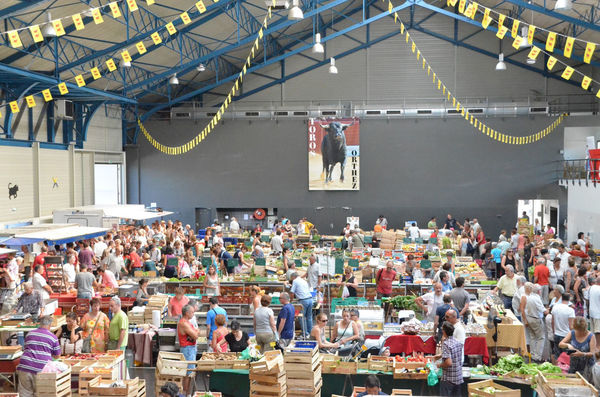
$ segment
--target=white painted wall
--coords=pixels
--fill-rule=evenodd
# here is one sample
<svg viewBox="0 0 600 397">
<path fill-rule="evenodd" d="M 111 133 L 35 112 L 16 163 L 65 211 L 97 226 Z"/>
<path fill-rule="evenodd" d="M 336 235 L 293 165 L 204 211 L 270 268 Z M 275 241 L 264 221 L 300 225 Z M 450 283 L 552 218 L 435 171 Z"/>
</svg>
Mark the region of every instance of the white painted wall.
<svg viewBox="0 0 600 397">
<path fill-rule="evenodd" d="M 600 126 L 591 126 L 587 127 L 564 127 L 564 159 L 568 160 L 579 159 L 586 159 L 586 137 L 591 136 L 595 136 L 596 140 L 600 140 Z"/>
<path fill-rule="evenodd" d="M 586 187 L 585 184 L 581 186 L 577 183 L 574 185 L 569 184 L 567 188 L 568 194 L 567 218 L 568 226 L 567 233 L 569 242 L 575 240 L 578 232 L 590 233 L 590 240 L 596 247 L 600 242 L 600 188 L 591 186 Z"/>
</svg>

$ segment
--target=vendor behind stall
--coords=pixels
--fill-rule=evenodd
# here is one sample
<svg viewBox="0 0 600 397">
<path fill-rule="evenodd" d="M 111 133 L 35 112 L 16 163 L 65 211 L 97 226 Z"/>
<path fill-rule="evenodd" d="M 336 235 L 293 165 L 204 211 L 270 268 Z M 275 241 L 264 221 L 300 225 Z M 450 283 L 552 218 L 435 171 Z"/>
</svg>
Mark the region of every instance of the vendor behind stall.
<svg viewBox="0 0 600 397">
<path fill-rule="evenodd" d="M 101 266 L 103 267 L 98 268 L 98 274 L 101 278 L 101 286 L 109 288 L 116 289 L 119 287 L 118 283 L 114 274 L 111 270 L 107 269 L 105 266 Z"/>
<path fill-rule="evenodd" d="M 147 290 L 147 287 L 149 283 L 148 279 L 143 278 L 139 282 L 139 287 L 137 291 L 136 298 L 136 302 L 137 306 L 140 306 L 147 305 L 149 300 L 150 295 Z"/>
<path fill-rule="evenodd" d="M 66 324 L 63 324 L 55 333 L 59 341 L 61 348 L 62 355 L 73 354 L 79 354 L 82 350 L 83 340 L 82 335 L 83 329 L 78 324 L 78 319 L 77 314 L 73 312 L 69 312 L 66 316 Z"/>
<path fill-rule="evenodd" d="M 93 274 L 88 272 L 88 265 L 82 263 L 80 267 L 81 269 L 80 273 L 77 274 L 75 278 L 75 287 L 77 290 L 77 298 L 82 299 L 91 299 L 94 295 L 94 289 L 98 289 L 99 285 L 96 280 Z"/>
<path fill-rule="evenodd" d="M 51 288 L 47 283 L 43 275 L 45 271 L 44 265 L 39 264 L 35 266 L 32 284 L 34 289 L 39 292 L 43 300 L 49 299 L 49 294 L 53 292 Z"/>
<path fill-rule="evenodd" d="M 168 315 L 171 317 L 177 317 L 182 315 L 182 308 L 189 303 L 189 298 L 185 296 L 183 287 L 177 287 L 175 291 L 175 296 L 170 298 L 168 308 Z"/>
<path fill-rule="evenodd" d="M 61 351 L 58 339 L 50 330 L 53 319 L 49 316 L 40 317 L 40 327 L 28 333 L 25 342 L 23 353 L 16 371 L 19 382 L 18 392 L 20 397 L 33 397 L 37 394 L 35 377 L 45 366 L 50 360 L 60 357 Z"/>
<path fill-rule="evenodd" d="M 31 282 L 28 282 L 23 285 L 25 290 L 19 298 L 16 306 L 13 310 L 13 314 L 19 313 L 30 314 L 33 318 L 36 323 L 38 316 L 43 316 L 44 308 L 44 303 L 41 295 L 39 291 L 34 290 L 33 286 Z"/>
</svg>

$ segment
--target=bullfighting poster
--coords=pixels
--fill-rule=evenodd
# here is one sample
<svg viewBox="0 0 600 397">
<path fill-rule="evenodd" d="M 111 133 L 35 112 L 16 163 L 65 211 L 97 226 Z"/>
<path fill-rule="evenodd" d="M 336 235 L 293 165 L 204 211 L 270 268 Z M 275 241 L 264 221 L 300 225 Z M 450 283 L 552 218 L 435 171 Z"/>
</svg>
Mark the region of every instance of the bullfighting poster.
<svg viewBox="0 0 600 397">
<path fill-rule="evenodd" d="M 360 149 L 359 145 L 360 123 L 358 118 L 345 118 L 343 119 L 310 119 L 308 125 L 308 140 L 309 190 L 359 190 L 360 182 Z"/>
</svg>

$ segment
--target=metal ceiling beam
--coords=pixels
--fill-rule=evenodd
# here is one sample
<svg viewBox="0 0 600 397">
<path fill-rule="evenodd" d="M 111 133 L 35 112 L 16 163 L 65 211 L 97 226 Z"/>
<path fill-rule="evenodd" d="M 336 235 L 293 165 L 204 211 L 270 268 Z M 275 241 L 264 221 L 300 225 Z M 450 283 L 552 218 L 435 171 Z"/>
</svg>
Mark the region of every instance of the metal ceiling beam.
<svg viewBox="0 0 600 397">
<path fill-rule="evenodd" d="M 205 64 L 222 55 L 227 53 L 252 44 L 256 38 L 258 30 L 244 37 L 242 37 L 233 44 L 215 50 L 207 56 L 204 56 L 173 68 L 168 72 L 164 72 L 157 75 L 152 80 L 142 81 L 129 87 L 129 89 L 133 90 L 148 86 L 152 87 L 156 87 L 156 81 L 160 85 L 174 73 L 183 75 L 193 70 L 198 64 L 203 63 Z M 278 21 L 271 23 L 267 29 L 264 29 L 263 44 L 266 36 L 299 22 L 299 21 L 288 20 L 287 18 L 282 18 Z M 304 13 L 305 19 L 325 11 L 352 0 L 333 0 L 317 8 L 315 8 Z M 218 85 L 222 84 L 217 81 Z"/>
<path fill-rule="evenodd" d="M 208 85 L 201 89 L 186 94 L 173 99 L 168 102 L 159 104 L 146 112 L 141 118 L 143 121 L 148 119 L 151 115 L 163 109 L 184 101 L 190 100 L 195 97 L 209 91 L 226 82 L 234 81 L 238 77 L 238 73 L 225 77 L 220 81 Z M 265 67 L 281 61 L 289 57 L 312 48 L 312 43 L 310 43 L 291 50 L 281 55 L 276 56 L 255 64 L 246 70 L 248 74 Z M 390 15 L 387 11 L 381 13 L 322 38 L 322 42 L 327 42 L 352 31 L 366 26 Z M 413 1 L 404 1 L 403 4 L 392 9 L 392 12 L 398 12 L 413 5 Z M 269 30 L 275 31 L 285 27 L 293 21 L 289 21 L 271 26 L 266 33 L 270 33 Z M 311 16 L 315 13 L 322 12 L 323 10 L 316 9 L 308 13 L 305 13 L 305 18 Z M 345 0 L 335 0 L 325 6 L 333 7 L 332 3 L 341 4 Z M 365 42 L 362 46 L 366 46 Z"/>
<path fill-rule="evenodd" d="M 4 19 L 27 10 L 27 9 L 35 7 L 51 1 L 52 0 L 20 0 L 20 2 L 11 6 L 4 8 L 0 11 L 0 19 Z"/>
<path fill-rule="evenodd" d="M 535 4 L 520 0 L 506 0 L 508 3 L 527 9 L 531 10 L 550 17 L 568 22 L 574 25 L 582 28 L 596 31 L 600 31 L 600 25 L 595 24 L 587 21 L 572 17 L 568 15 L 550 10 Z"/>
</svg>

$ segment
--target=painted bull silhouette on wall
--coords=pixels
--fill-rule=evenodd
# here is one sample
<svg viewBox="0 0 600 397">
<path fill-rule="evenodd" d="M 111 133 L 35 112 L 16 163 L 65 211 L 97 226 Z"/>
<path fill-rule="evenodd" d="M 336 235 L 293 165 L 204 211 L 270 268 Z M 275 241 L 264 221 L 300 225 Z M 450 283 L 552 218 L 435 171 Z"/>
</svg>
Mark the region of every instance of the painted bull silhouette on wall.
<svg viewBox="0 0 600 397">
<path fill-rule="evenodd" d="M 340 181 L 344 183 L 344 172 L 346 160 L 346 137 L 344 131 L 353 124 L 345 124 L 338 122 L 331 122 L 328 124 L 320 126 L 328 133 L 322 138 L 321 148 L 323 168 L 323 172 L 325 173 L 325 184 L 332 182 L 332 173 L 337 163 L 340 163 Z"/>
</svg>

